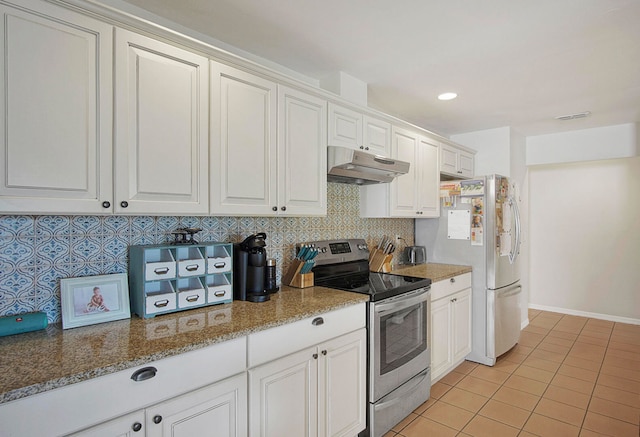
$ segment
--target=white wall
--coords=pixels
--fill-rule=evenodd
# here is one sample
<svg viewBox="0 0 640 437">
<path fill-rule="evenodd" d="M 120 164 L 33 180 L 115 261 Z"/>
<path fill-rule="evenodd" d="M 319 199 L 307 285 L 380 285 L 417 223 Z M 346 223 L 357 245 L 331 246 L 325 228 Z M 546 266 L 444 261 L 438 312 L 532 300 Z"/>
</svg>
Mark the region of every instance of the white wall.
<svg viewBox="0 0 640 437">
<path fill-rule="evenodd" d="M 535 166 L 529 168 L 530 303 L 532 307 L 586 315 L 633 323 L 640 323 L 640 157 L 578 163 Z"/>
<path fill-rule="evenodd" d="M 640 139 L 637 132 L 638 123 L 625 124 L 536 136 L 527 138 L 526 165 L 533 165 L 587 161 L 631 157 L 640 155 Z"/>
<path fill-rule="evenodd" d="M 475 150 L 479 153 L 475 156 L 475 175 L 499 174 L 507 177 L 511 176 L 511 155 L 510 151 L 511 131 L 509 127 L 498 128 L 472 132 L 451 136 L 450 139 L 455 142 Z"/>
</svg>

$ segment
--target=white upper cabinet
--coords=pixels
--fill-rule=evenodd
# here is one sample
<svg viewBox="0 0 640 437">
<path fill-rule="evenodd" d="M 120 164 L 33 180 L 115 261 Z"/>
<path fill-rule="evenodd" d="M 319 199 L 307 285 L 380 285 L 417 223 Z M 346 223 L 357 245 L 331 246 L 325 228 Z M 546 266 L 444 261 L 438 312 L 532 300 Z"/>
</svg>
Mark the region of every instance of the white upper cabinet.
<svg viewBox="0 0 640 437">
<path fill-rule="evenodd" d="M 112 201 L 112 26 L 50 4 L 33 0 L 20 0 L 23 10 L 0 4 L 0 38 L 0 102 L 0 213 L 98 213 L 111 212 Z"/>
<path fill-rule="evenodd" d="M 237 69 L 212 62 L 212 71 L 211 204 L 211 213 L 226 215 L 326 215 L 326 101 Z"/>
<path fill-rule="evenodd" d="M 353 149 L 366 151 L 370 153 L 386 156 L 390 155 L 391 133 L 391 124 L 387 122 L 329 102 L 328 128 L 329 132 L 328 144 L 334 146 L 341 146 Z"/>
<path fill-rule="evenodd" d="M 327 215 L 327 134 L 325 121 L 327 117 L 327 101 L 290 88 L 278 85 L 278 205 L 280 214 L 284 212 L 293 215 Z"/>
<path fill-rule="evenodd" d="M 361 187 L 360 211 L 361 217 L 414 217 L 419 218 L 438 217 L 440 212 L 439 203 L 439 183 L 438 160 L 439 147 L 437 143 L 429 138 L 410 130 L 394 126 L 392 130 L 392 143 L 391 156 L 395 159 L 410 163 L 409 173 L 397 177 L 389 184 L 370 185 Z"/>
<path fill-rule="evenodd" d="M 465 150 L 449 144 L 441 143 L 440 148 L 440 172 L 453 178 L 464 179 L 468 179 L 474 177 L 474 154 Z"/>
<path fill-rule="evenodd" d="M 116 29 L 116 94 L 116 124 L 115 211 L 121 213 L 150 214 L 158 213 L 175 214 L 208 214 L 208 124 L 209 120 L 208 101 L 208 85 L 209 81 L 208 62 L 206 58 L 150 38 L 122 29 Z"/>
<path fill-rule="evenodd" d="M 211 213 L 227 215 L 275 215 L 274 205 L 277 211 L 276 169 L 277 163 L 276 146 L 277 85 L 273 82 L 231 67 L 211 62 L 211 166 Z"/>
</svg>

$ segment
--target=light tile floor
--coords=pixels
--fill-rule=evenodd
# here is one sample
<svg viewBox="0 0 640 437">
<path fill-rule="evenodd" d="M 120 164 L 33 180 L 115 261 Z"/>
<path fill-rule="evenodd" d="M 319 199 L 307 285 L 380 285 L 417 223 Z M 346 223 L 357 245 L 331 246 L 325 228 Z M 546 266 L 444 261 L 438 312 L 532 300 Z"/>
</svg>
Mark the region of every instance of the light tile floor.
<svg viewBox="0 0 640 437">
<path fill-rule="evenodd" d="M 593 436 L 638 437 L 640 422 L 640 326 L 534 310 L 529 310 L 530 324 L 523 330 L 519 344 L 499 359 L 493 368 L 466 361 L 432 386 L 431 398 L 393 428 L 385 437 L 497 436 Z"/>
</svg>

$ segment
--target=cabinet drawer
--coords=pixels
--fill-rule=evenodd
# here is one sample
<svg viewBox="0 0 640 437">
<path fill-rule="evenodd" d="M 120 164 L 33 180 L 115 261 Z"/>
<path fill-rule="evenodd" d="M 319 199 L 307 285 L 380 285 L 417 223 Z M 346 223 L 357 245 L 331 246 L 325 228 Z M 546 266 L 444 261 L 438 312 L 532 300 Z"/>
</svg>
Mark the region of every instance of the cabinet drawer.
<svg viewBox="0 0 640 437">
<path fill-rule="evenodd" d="M 192 259 L 188 260 L 178 261 L 178 276 L 183 277 L 195 276 L 204 274 L 205 270 L 205 263 L 204 259 Z"/>
<path fill-rule="evenodd" d="M 147 263 L 145 267 L 145 280 L 150 281 L 164 279 L 170 279 L 175 278 L 176 272 L 176 264 L 173 260 L 169 262 L 159 262 Z"/>
<path fill-rule="evenodd" d="M 471 287 L 471 273 L 467 273 L 436 282 L 431 285 L 431 301 L 434 301 L 470 287 Z"/>
<path fill-rule="evenodd" d="M 0 405 L 1 436 L 20 436 L 65 435 L 174 397 L 213 383 L 244 371 L 246 363 L 246 339 L 242 337 L 202 348 L 197 350 L 151 362 L 125 370 L 59 388 Z M 152 366 L 157 370 L 156 375 L 143 381 L 135 381 L 130 378 L 136 370 Z M 16 418 L 26 418 L 33 417 L 35 411 L 39 417 L 47 420 L 16 420 Z"/>
<path fill-rule="evenodd" d="M 290 354 L 300 350 L 353 331 L 365 326 L 366 311 L 365 303 L 361 303 L 322 314 L 256 333 L 248 335 L 248 367 L 253 367 Z"/>
<path fill-rule="evenodd" d="M 228 272 L 231 271 L 231 257 L 227 256 L 228 257 L 212 257 L 208 258 L 207 263 L 207 272 L 208 274 Z"/>
<path fill-rule="evenodd" d="M 160 294 L 147 295 L 146 299 L 146 314 L 154 314 L 171 310 L 175 310 L 177 305 L 176 300 L 175 293 L 164 293 Z"/>
</svg>

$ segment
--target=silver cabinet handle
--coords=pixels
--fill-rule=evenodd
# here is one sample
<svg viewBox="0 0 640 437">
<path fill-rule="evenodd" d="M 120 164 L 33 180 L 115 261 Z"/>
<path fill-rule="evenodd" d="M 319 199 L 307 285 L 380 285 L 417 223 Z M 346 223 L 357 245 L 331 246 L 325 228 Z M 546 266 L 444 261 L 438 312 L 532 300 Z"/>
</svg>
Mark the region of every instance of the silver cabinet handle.
<svg viewBox="0 0 640 437">
<path fill-rule="evenodd" d="M 164 300 L 155 302 L 154 305 L 154 306 L 159 308 L 164 307 L 168 305 L 169 301 L 170 300 L 166 299 Z"/>
<path fill-rule="evenodd" d="M 196 264 L 192 265 L 189 265 L 184 268 L 188 271 L 194 271 L 198 270 L 199 266 Z"/>
</svg>

